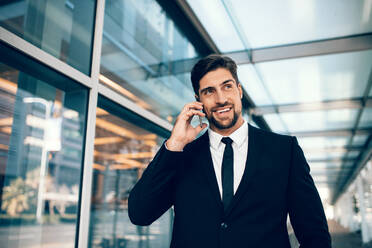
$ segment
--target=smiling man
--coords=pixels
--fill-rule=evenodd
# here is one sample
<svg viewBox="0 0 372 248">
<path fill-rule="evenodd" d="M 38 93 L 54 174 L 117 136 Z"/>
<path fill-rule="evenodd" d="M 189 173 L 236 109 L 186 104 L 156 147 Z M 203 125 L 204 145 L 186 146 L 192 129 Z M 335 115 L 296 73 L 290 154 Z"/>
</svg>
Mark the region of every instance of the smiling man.
<svg viewBox="0 0 372 248">
<path fill-rule="evenodd" d="M 302 248 L 331 248 L 331 243 L 324 211 L 317 191 L 310 175 L 310 169 L 295 137 L 280 135 L 258 129 L 246 123 L 242 116 L 242 102 L 243 92 L 237 76 L 237 67 L 234 61 L 227 57 L 216 55 L 211 55 L 200 60 L 194 67 L 191 73 L 191 80 L 197 101 L 186 104 L 177 118 L 170 137 L 161 148 L 131 192 L 129 199 L 129 217 L 135 225 L 148 225 L 157 219 L 173 205 L 175 213 L 171 247 L 182 248 L 214 247 L 229 248 L 251 247 L 290 248 L 287 227 L 288 214 L 297 238 Z M 191 119 L 196 115 L 207 118 L 209 122 L 209 130 L 196 140 L 197 135 L 208 126 L 204 123 L 195 127 L 191 126 Z"/>
</svg>

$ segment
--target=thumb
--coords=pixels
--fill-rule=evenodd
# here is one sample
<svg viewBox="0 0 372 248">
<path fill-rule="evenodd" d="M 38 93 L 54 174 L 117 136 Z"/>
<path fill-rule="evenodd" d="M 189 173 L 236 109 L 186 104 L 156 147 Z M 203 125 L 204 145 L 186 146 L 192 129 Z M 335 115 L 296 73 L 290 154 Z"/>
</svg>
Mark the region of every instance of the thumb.
<svg viewBox="0 0 372 248">
<path fill-rule="evenodd" d="M 208 124 L 204 123 L 203 122 L 201 127 L 199 124 L 196 128 L 198 134 L 199 133 L 207 127 L 208 127 Z"/>
</svg>

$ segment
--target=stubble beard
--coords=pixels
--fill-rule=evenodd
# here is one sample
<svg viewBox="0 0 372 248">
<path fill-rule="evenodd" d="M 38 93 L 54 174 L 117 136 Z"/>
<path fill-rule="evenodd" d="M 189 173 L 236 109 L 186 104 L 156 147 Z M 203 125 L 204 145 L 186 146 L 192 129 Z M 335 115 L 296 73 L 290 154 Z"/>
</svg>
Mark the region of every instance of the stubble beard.
<svg viewBox="0 0 372 248">
<path fill-rule="evenodd" d="M 228 123 L 227 124 L 223 124 L 214 118 L 213 114 L 212 113 L 209 117 L 208 115 L 207 118 L 211 125 L 215 126 L 216 128 L 221 130 L 226 129 L 228 129 L 234 126 L 237 122 L 239 118 L 239 114 L 235 111 L 234 112 L 233 119 Z M 233 108 L 234 110 L 234 107 Z"/>
</svg>

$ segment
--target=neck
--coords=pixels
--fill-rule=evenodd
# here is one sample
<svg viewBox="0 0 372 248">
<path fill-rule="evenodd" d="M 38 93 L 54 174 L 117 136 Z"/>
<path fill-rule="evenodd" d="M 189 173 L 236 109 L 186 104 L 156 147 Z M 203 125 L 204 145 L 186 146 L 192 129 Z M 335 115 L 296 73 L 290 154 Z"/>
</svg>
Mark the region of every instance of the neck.
<svg viewBox="0 0 372 248">
<path fill-rule="evenodd" d="M 228 136 L 238 129 L 244 124 L 244 120 L 242 116 L 241 115 L 233 127 L 225 129 L 219 129 L 217 128 L 213 125 L 210 126 L 211 130 L 212 130 L 217 133 L 223 136 Z"/>
</svg>

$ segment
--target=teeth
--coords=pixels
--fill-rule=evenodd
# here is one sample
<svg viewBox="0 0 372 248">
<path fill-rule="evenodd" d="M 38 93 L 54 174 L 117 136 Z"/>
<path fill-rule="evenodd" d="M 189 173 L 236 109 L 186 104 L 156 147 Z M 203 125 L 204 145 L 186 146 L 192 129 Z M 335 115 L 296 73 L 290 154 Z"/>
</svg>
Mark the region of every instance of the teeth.
<svg viewBox="0 0 372 248">
<path fill-rule="evenodd" d="M 221 113 L 226 112 L 230 110 L 230 108 L 227 108 L 222 110 L 216 111 L 219 113 Z"/>
</svg>

